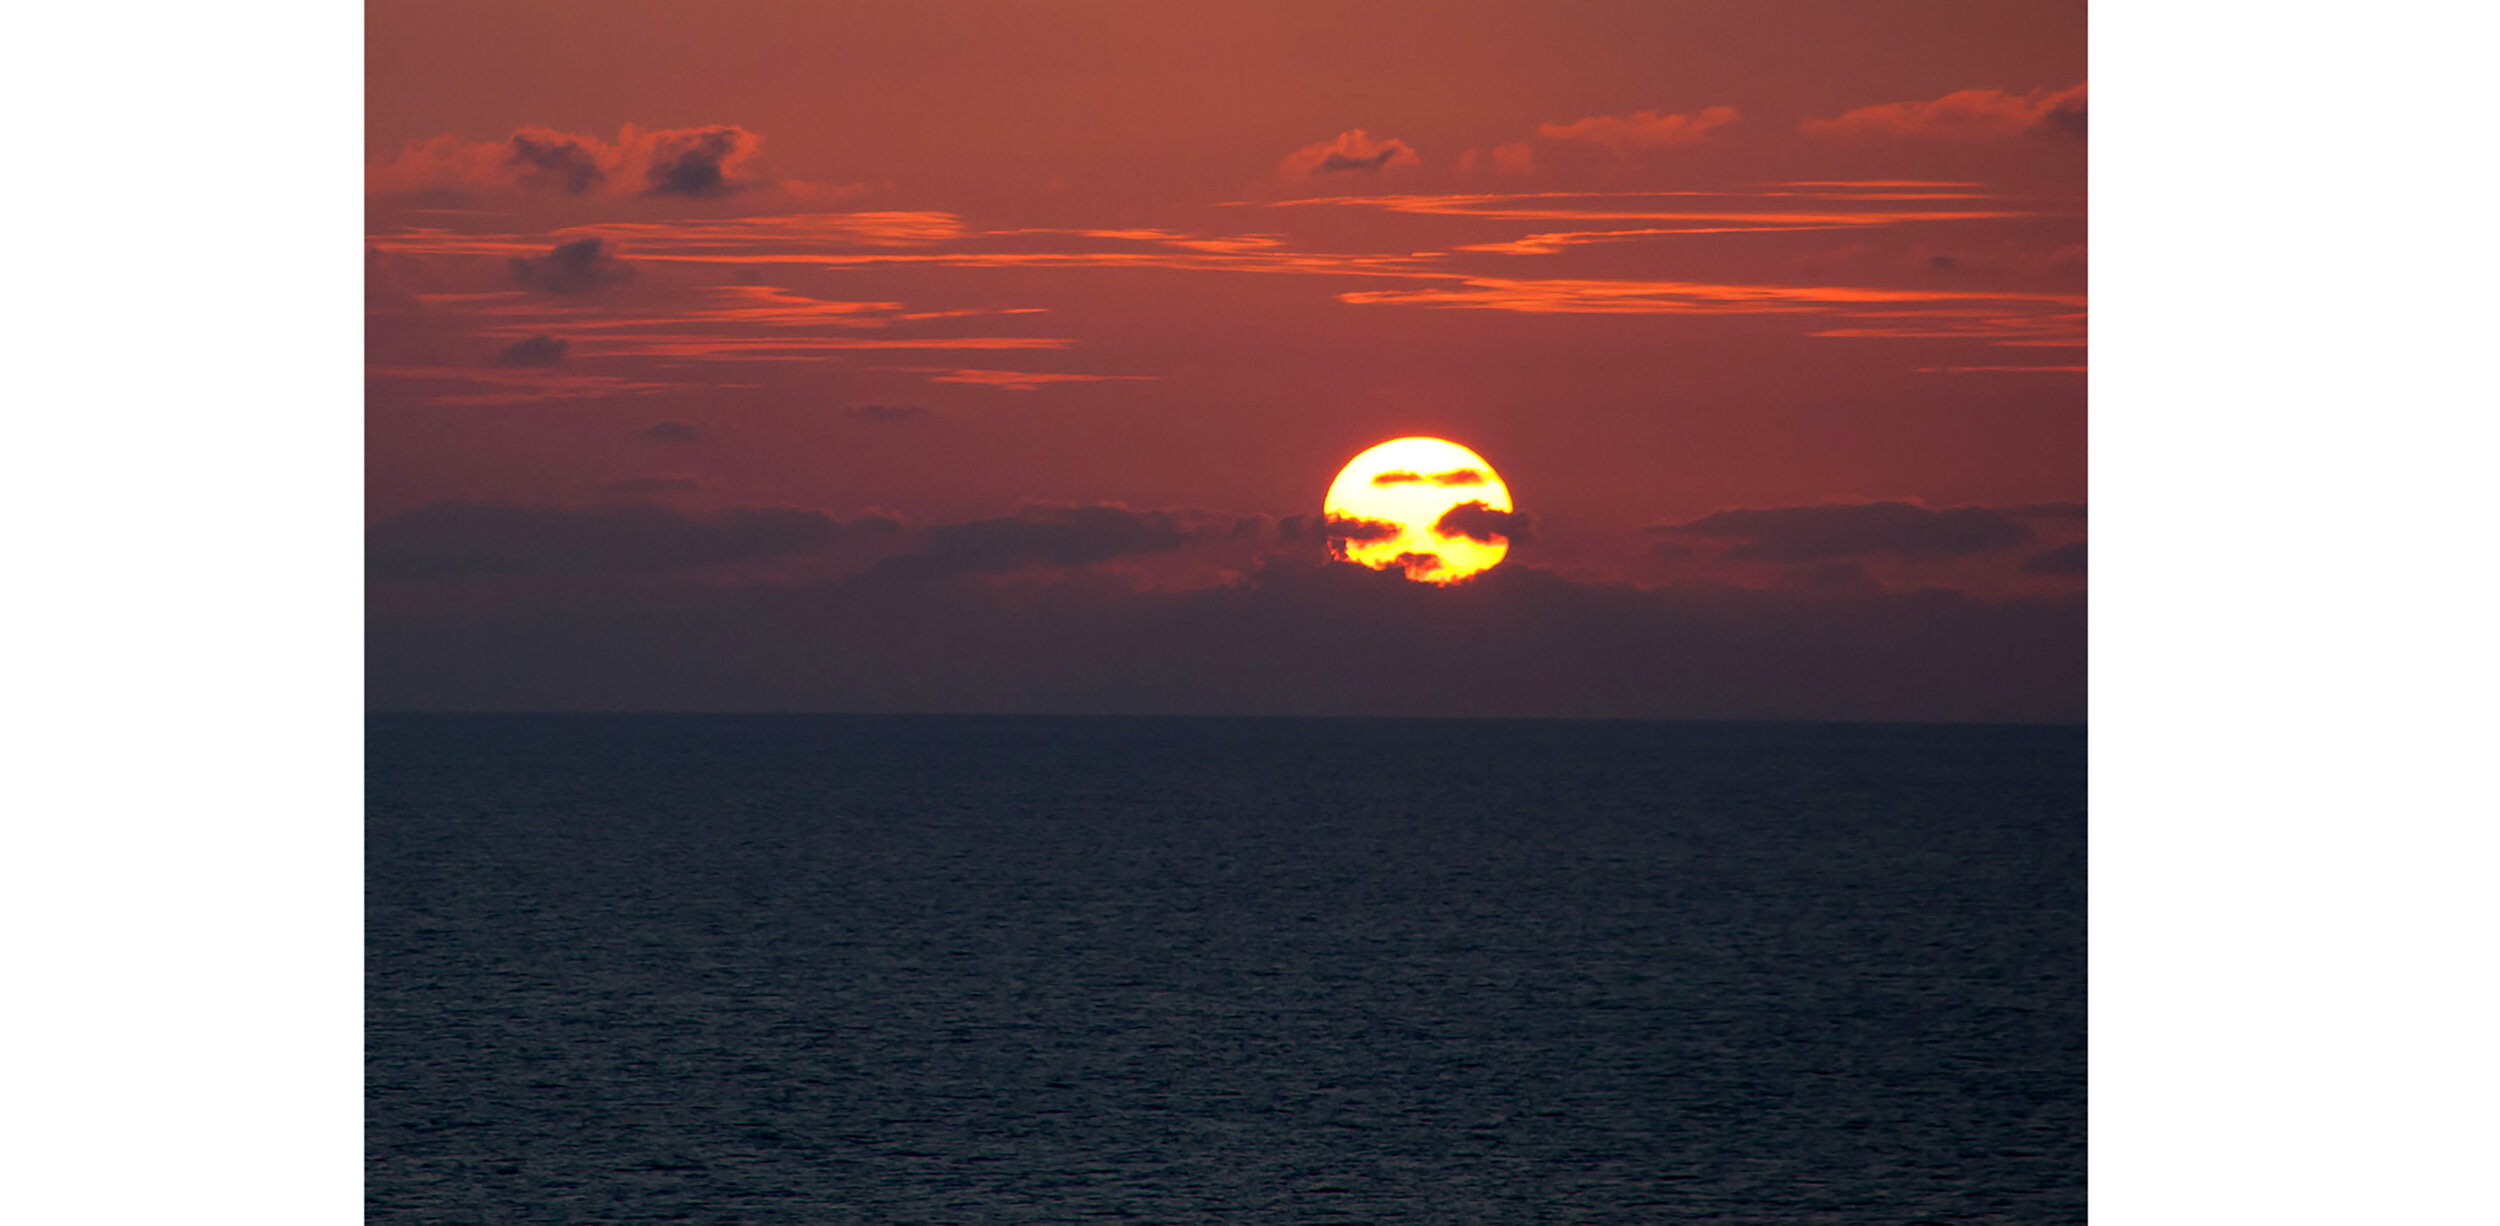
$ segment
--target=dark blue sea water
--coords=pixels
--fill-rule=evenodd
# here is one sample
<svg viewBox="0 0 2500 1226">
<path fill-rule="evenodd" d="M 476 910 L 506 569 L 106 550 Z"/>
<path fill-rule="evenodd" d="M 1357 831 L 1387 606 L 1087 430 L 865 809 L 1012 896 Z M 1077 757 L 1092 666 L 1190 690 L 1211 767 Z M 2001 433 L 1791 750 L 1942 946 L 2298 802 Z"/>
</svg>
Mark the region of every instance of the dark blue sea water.
<svg viewBox="0 0 2500 1226">
<path fill-rule="evenodd" d="M 2084 737 L 2082 729 L 1547 722 L 669 716 L 374 716 L 368 723 L 368 1217 L 387 1223 L 1414 1222 L 2079 1223 L 2085 1214 Z"/>
</svg>

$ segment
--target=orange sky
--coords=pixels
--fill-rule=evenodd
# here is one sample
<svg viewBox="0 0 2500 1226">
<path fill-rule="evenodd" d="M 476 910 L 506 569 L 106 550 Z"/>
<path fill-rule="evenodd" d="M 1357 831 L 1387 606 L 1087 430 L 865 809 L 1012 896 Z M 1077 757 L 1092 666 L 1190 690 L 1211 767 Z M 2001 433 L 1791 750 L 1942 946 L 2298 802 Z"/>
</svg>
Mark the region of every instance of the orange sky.
<svg viewBox="0 0 2500 1226">
<path fill-rule="evenodd" d="M 1512 559 L 1584 583 L 1946 587 L 1994 599 L 2080 593 L 2086 374 L 2084 6 L 2077 4 L 1117 4 L 513 3 L 368 6 L 368 502 L 378 524 L 447 501 L 565 510 L 647 502 L 694 522 L 759 507 L 894 518 L 912 535 L 1038 505 L 1172 513 L 1205 525 L 1189 546 L 1087 562 L 1149 585 L 1207 585 L 1310 543 L 1279 535 L 1357 450 L 1405 434 L 1453 437 L 1496 464 L 1537 533 Z M 1694 529 L 1736 509 L 1789 513 L 1855 541 L 1803 548 Z M 1968 510 L 2013 526 L 1963 541 L 1947 522 Z"/>
</svg>

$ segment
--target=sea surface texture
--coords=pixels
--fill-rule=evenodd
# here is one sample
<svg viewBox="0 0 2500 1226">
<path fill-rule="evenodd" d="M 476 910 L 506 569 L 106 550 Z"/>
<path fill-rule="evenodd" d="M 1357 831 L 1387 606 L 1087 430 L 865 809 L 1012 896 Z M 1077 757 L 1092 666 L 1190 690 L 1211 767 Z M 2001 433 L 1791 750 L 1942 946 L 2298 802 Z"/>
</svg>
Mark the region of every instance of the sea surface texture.
<svg viewBox="0 0 2500 1226">
<path fill-rule="evenodd" d="M 668 716 L 374 716 L 368 721 L 368 1219 L 383 1223 L 1214 1223 L 2065 1223 L 2085 1220 L 2085 732 L 2071 728 L 1438 721 Z"/>
</svg>

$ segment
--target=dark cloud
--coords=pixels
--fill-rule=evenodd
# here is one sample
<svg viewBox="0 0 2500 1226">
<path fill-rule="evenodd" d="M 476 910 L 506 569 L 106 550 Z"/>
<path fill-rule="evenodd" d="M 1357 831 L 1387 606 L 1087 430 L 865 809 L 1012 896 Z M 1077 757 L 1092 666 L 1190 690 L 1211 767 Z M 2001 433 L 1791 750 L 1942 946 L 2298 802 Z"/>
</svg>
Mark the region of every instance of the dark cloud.
<svg viewBox="0 0 2500 1226">
<path fill-rule="evenodd" d="M 2042 116 L 2040 121 L 2043 130 L 2078 140 L 2088 139 L 2088 97 L 2086 91 L 2079 88 L 2055 98 Z"/>
<path fill-rule="evenodd" d="M 1340 152 L 1331 152 L 1316 164 L 1315 170 L 1320 173 L 1361 172 L 1377 171 L 1383 168 L 1400 153 L 1400 148 L 1381 148 L 1368 156 L 1355 156 Z"/>
<path fill-rule="evenodd" d="M 1397 555 L 1392 562 L 1408 579 L 1421 580 L 1443 567 L 1444 561 L 1436 553 L 1409 551 Z"/>
<path fill-rule="evenodd" d="M 1470 468 L 1462 468 L 1434 474 L 1429 476 L 1408 470 L 1392 470 L 1375 474 L 1370 480 L 1371 484 L 1381 487 L 1429 482 L 1435 485 L 1448 487 L 1481 485 L 1487 481 L 1482 471 Z"/>
<path fill-rule="evenodd" d="M 1399 167 L 1413 168 L 1421 163 L 1413 147 L 1398 139 L 1375 140 L 1363 129 L 1343 131 L 1333 138 L 1306 146 L 1287 156 L 1279 165 L 1279 171 L 1286 179 L 1305 179 L 1325 175 L 1377 173 Z"/>
<path fill-rule="evenodd" d="M 1662 526 L 1652 531 L 1740 540 L 1723 555 L 1726 559 L 1795 562 L 1882 555 L 1911 559 L 1949 558 L 2016 546 L 2029 539 L 2029 529 L 1997 510 L 1984 507 L 1959 507 L 1934 510 L 1903 502 L 1873 503 L 1725 510 L 1685 524 Z"/>
<path fill-rule="evenodd" d="M 2025 574 L 2064 576 L 2082 576 L 2086 574 L 2086 543 L 2079 541 L 2030 555 L 2023 562 L 2021 568 Z"/>
<path fill-rule="evenodd" d="M 1298 542 L 1302 539 L 1310 518 L 1302 515 L 1285 516 L 1277 522 L 1278 539 L 1288 543 Z"/>
<path fill-rule="evenodd" d="M 1079 572 L 976 585 L 897 583 L 871 569 L 850 579 L 799 584 L 678 584 L 628 598 L 584 582 L 579 597 L 545 591 L 449 610 L 381 597 L 370 605 L 368 695 L 378 709 L 521 709 L 942 711 L 2080 722 L 2085 712 L 2085 601 L 2079 596 L 1990 600 L 1950 591 L 1757 590 L 1697 584 L 1652 588 L 1578 582 L 1512 563 L 1448 588 L 1348 565 L 1271 559 L 1234 583 L 1180 590 L 1110 584 Z"/>
<path fill-rule="evenodd" d="M 878 563 L 879 574 L 908 578 L 940 578 L 971 574 L 999 574 L 1031 566 L 1078 567 L 1129 555 L 1170 551 L 1188 545 L 1195 534 L 1172 512 L 1137 512 L 1114 506 L 1029 507 L 1016 515 L 934 526 L 921 534 L 917 548 Z"/>
<path fill-rule="evenodd" d="M 664 134 L 652 150 L 652 160 L 646 172 L 646 192 L 651 195 L 712 196 L 735 190 L 738 185 L 729 180 L 727 166 L 751 151 L 757 138 L 736 126 L 719 126 L 711 128 Z"/>
<path fill-rule="evenodd" d="M 1323 525 L 1323 535 L 1331 540 L 1367 541 L 1391 539 L 1399 535 L 1403 530 L 1399 523 L 1355 517 L 1332 516 L 1327 517 Z"/>
<path fill-rule="evenodd" d="M 826 548 L 861 538 L 892 538 L 900 533 L 899 522 L 874 516 L 846 522 L 815 511 L 780 507 L 741 508 L 700 516 L 646 503 L 569 508 L 518 505 L 499 501 L 445 501 L 371 524 L 367 538 L 367 572 L 383 578 L 472 577 L 499 575 L 632 573 L 677 570 Z"/>
<path fill-rule="evenodd" d="M 526 287 L 556 294 L 578 294 L 604 289 L 630 281 L 634 273 L 601 238 L 592 237 L 557 245 L 547 255 L 532 258 L 512 257 L 509 262 L 517 282 Z"/>
<path fill-rule="evenodd" d="M 2018 505 L 2001 509 L 2007 514 L 2025 518 L 2062 518 L 2087 519 L 2087 505 L 2080 503 L 2044 503 Z"/>
<path fill-rule="evenodd" d="M 1527 543 L 1532 524 L 1528 516 L 1519 513 L 1497 510 L 1482 501 L 1471 500 L 1451 507 L 1433 524 L 1434 531 L 1444 537 L 1467 537 L 1490 543 L 1500 539 L 1515 544 Z"/>
<path fill-rule="evenodd" d="M 662 494 L 696 488 L 700 483 L 690 477 L 639 476 L 607 482 L 600 486 L 602 493 L 633 496 Z"/>
<path fill-rule="evenodd" d="M 693 443 L 701 440 L 705 434 L 695 425 L 674 421 L 663 421 L 654 424 L 643 431 L 643 436 L 654 441 L 673 443 Z"/>
<path fill-rule="evenodd" d="M 908 405 L 867 404 L 854 407 L 848 410 L 851 415 L 874 422 L 890 424 L 910 420 L 928 415 L 929 410 L 921 407 Z"/>
<path fill-rule="evenodd" d="M 517 341 L 499 351 L 492 361 L 496 365 L 514 367 L 547 367 L 561 364 L 569 346 L 566 340 L 542 334 Z"/>
<path fill-rule="evenodd" d="M 556 189 L 570 195 L 581 195 L 606 182 L 607 176 L 588 140 L 570 134 L 534 129 L 514 133 L 509 142 L 511 152 L 508 164 L 523 185 Z"/>
</svg>

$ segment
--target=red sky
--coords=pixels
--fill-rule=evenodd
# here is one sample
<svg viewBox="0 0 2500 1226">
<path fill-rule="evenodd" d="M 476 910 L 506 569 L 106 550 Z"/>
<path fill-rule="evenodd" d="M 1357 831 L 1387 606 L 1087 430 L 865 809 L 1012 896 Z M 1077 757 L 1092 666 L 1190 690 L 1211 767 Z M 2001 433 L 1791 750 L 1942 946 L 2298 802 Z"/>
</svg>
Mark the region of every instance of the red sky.
<svg viewBox="0 0 2500 1226">
<path fill-rule="evenodd" d="M 859 4 L 519 3 L 368 6 L 368 470 L 379 609 L 475 607 L 495 585 L 408 553 L 510 548 L 514 529 L 458 520 L 482 504 L 510 504 L 564 543 L 611 530 L 626 503 L 655 531 L 712 535 L 717 549 L 623 570 L 716 587 L 837 583 L 887 554 L 930 551 L 949 526 L 1062 517 L 1092 506 L 1170 518 L 1178 541 L 1004 556 L 982 583 L 1112 583 L 1132 592 L 1201 591 L 1313 553 L 1286 518 L 1311 515 L 1340 464 L 1374 442 L 1416 432 L 1463 441 L 1498 467 L 1536 531 L 1505 566 L 1612 591 L 1846 591 L 1870 601 L 1934 592 L 2080 606 L 2085 484 L 2085 42 L 2082 4 Z M 731 518 L 773 508 L 898 527 L 849 551 L 728 541 Z M 484 569 L 604 575 L 620 567 L 567 554 Z M 2070 695 L 2022 709 L 2080 713 L 2080 612 Z"/>
</svg>

